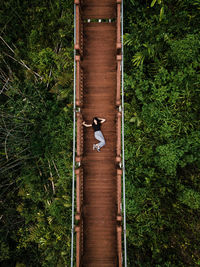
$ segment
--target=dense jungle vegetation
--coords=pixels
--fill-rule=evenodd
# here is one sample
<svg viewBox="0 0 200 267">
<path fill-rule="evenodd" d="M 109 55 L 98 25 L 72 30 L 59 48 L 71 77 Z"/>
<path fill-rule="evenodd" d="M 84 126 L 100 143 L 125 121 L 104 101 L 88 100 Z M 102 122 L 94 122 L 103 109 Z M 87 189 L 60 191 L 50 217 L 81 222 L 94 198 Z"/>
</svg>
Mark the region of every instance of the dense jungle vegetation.
<svg viewBox="0 0 200 267">
<path fill-rule="evenodd" d="M 200 62 L 199 58 L 200 46 L 199 20 L 200 0 L 125 0 L 124 7 L 125 89 L 125 121 L 127 224 L 128 266 L 177 266 L 200 266 L 200 79 Z M 8 0 L 1 2 L 0 15 L 0 84 L 0 220 L 0 241 L 1 247 L 0 266 L 32 267 L 56 267 L 69 266 L 70 258 L 72 151 L 73 80 L 73 0 L 42 1 Z"/>
</svg>

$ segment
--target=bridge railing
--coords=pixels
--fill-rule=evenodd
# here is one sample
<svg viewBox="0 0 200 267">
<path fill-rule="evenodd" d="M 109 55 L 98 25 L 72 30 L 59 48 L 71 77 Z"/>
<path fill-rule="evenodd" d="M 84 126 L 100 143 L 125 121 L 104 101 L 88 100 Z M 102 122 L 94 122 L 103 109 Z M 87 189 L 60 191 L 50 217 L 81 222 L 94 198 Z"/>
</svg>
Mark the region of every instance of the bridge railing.
<svg viewBox="0 0 200 267">
<path fill-rule="evenodd" d="M 75 171 L 76 177 L 76 217 L 75 215 L 76 220 L 80 220 L 81 219 L 82 207 L 82 201 L 83 201 L 82 197 L 82 193 L 83 177 L 83 171 L 81 167 L 80 167 Z"/>
<path fill-rule="evenodd" d="M 81 61 L 83 54 L 83 25 L 81 17 L 81 10 L 80 3 L 81 5 L 81 0 L 74 0 L 76 12 L 76 32 L 75 48 L 76 54 L 75 58 L 76 64 L 76 105 L 77 107 L 81 107 L 83 104 L 83 74 L 82 61 Z"/>
<path fill-rule="evenodd" d="M 83 141 L 84 141 L 83 138 L 83 126 L 82 124 L 83 120 L 81 112 L 77 112 L 76 114 L 77 118 L 77 145 L 76 162 L 77 162 L 81 163 L 83 152 L 83 144 L 84 146 Z"/>
<path fill-rule="evenodd" d="M 80 54 L 82 54 L 83 50 L 82 44 L 83 46 L 82 40 L 83 42 L 82 28 L 81 11 L 81 10 L 80 6 L 81 2 L 80 0 L 74 0 L 74 2 L 76 6 L 76 37 L 75 50 L 79 51 Z"/>
<path fill-rule="evenodd" d="M 81 107 L 83 104 L 83 69 L 81 65 L 81 59 L 80 55 L 76 55 L 75 57 L 76 63 L 76 106 Z"/>
<path fill-rule="evenodd" d="M 119 225 L 117 227 L 117 239 L 118 255 L 118 266 L 121 267 L 122 267 L 122 227 L 123 226 Z"/>
<path fill-rule="evenodd" d="M 117 239 L 118 257 L 118 266 L 121 267 L 122 267 L 122 243 L 121 245 L 122 237 L 122 225 L 121 227 L 122 219 L 122 214 L 121 209 L 122 205 L 121 200 L 121 180 L 122 172 L 121 168 L 118 168 L 117 171 Z M 116 131 L 117 135 L 116 152 L 116 162 L 120 164 L 121 164 L 121 117 L 122 115 L 120 111 L 117 112 Z"/>
<path fill-rule="evenodd" d="M 75 228 L 76 234 L 76 265 L 77 267 L 81 266 L 82 257 L 83 253 L 83 227 L 82 214 L 83 196 L 83 170 L 80 166 L 75 172 L 76 176 L 76 213 L 75 218 L 78 222 L 78 224 Z"/>
<path fill-rule="evenodd" d="M 116 162 L 120 163 L 121 161 L 121 113 L 119 110 L 117 113 L 116 129 L 117 138 L 116 147 Z"/>
<path fill-rule="evenodd" d="M 75 218 L 78 222 L 78 224 L 75 228 L 76 234 L 76 265 L 77 267 L 81 266 L 81 262 L 83 253 L 83 223 L 82 218 L 83 188 L 83 170 L 80 164 L 82 159 L 83 153 L 83 147 L 84 143 L 83 134 L 83 126 L 82 124 L 83 120 L 81 112 L 77 112 L 76 114 L 77 118 L 77 141 L 76 162 L 79 163 L 80 167 L 79 168 L 75 170 L 76 178 L 76 213 Z"/>
<path fill-rule="evenodd" d="M 116 0 L 117 6 L 117 40 L 116 47 L 117 49 L 121 49 L 122 48 L 121 37 L 121 0 Z"/>
<path fill-rule="evenodd" d="M 121 181 L 122 171 L 119 167 L 117 170 L 117 221 L 120 222 L 121 222 L 122 218 L 121 213 Z"/>
<path fill-rule="evenodd" d="M 81 265 L 81 228 L 80 224 L 75 227 L 76 237 L 76 267 L 80 267 Z"/>
<path fill-rule="evenodd" d="M 121 55 L 117 55 L 117 82 L 116 97 L 116 106 L 120 106 L 121 104 L 121 63 L 122 57 Z"/>
<path fill-rule="evenodd" d="M 116 40 L 117 58 L 117 83 L 116 100 L 116 105 L 119 106 L 121 105 L 121 63 L 122 59 L 121 50 L 122 46 L 121 37 L 121 0 L 116 0 L 117 10 L 117 33 Z"/>
<path fill-rule="evenodd" d="M 122 79 L 123 74 L 122 63 L 122 59 L 123 53 L 122 48 L 123 50 L 122 43 L 123 39 L 122 32 L 123 20 L 121 20 L 121 15 L 123 11 L 123 4 L 122 0 L 116 0 L 117 8 L 117 35 L 116 40 L 117 58 L 116 56 L 117 64 L 117 75 L 116 102 L 116 106 L 120 107 L 117 113 L 116 133 L 117 133 L 116 156 L 116 162 L 120 164 L 118 165 L 120 166 L 117 170 L 117 230 L 117 237 L 118 259 L 118 267 L 122 267 L 122 196 L 121 198 L 122 190 L 122 179 L 121 181 L 122 173 L 121 165 L 122 161 L 122 147 L 121 149 L 122 143 L 122 112 L 123 112 L 121 104 L 121 93 L 123 84 Z M 124 263 L 126 267 L 126 256 L 125 258 L 125 262 Z"/>
</svg>

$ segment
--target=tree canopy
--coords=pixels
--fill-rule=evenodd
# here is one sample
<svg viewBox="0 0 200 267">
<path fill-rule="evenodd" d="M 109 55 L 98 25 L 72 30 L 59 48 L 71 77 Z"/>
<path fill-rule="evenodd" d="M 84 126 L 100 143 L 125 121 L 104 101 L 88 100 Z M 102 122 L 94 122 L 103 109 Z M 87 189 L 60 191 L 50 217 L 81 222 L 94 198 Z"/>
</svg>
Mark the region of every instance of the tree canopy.
<svg viewBox="0 0 200 267">
<path fill-rule="evenodd" d="M 128 266 L 196 266 L 200 264 L 199 244 L 200 240 L 199 223 L 200 209 L 200 189 L 199 185 L 200 171 L 200 89 L 199 54 L 200 50 L 199 15 L 200 1 L 136 1 L 125 1 L 125 33 L 124 37 L 125 53 L 125 105 L 126 175 L 128 239 Z"/>
<path fill-rule="evenodd" d="M 199 57 L 200 47 L 199 18 L 200 0 L 124 0 L 124 46 L 125 132 L 126 187 L 128 266 L 177 266 L 200 266 L 200 261 L 200 118 L 200 64 Z M 40 266 L 49 267 L 69 266 L 70 256 L 71 210 L 73 97 L 73 1 L 42 1 L 9 0 L 1 2 L 0 19 L 1 32 L 0 37 L 0 161 L 0 241 L 1 247 L 0 262 L 1 266 L 32 267 Z"/>
</svg>

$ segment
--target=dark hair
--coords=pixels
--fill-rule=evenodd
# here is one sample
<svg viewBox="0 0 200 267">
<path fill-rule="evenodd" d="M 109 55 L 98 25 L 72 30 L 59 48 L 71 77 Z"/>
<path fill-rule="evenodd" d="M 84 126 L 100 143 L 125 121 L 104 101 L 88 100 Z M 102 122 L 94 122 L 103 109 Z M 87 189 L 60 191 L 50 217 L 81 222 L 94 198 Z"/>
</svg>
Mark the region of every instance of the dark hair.
<svg viewBox="0 0 200 267">
<path fill-rule="evenodd" d="M 97 117 L 94 117 L 93 119 L 93 123 L 95 119 L 97 122 L 101 122 L 100 121 Z"/>
</svg>

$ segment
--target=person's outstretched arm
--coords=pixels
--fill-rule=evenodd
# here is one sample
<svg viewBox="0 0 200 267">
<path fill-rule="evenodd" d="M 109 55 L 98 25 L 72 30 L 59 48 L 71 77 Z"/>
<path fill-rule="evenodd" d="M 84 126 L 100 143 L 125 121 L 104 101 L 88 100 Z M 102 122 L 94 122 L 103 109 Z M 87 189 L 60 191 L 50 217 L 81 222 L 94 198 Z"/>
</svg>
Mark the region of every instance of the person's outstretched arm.
<svg viewBox="0 0 200 267">
<path fill-rule="evenodd" d="M 102 121 L 99 123 L 103 123 L 107 120 L 103 118 L 97 118 Z"/>
<path fill-rule="evenodd" d="M 84 120 L 82 124 L 86 127 L 91 127 L 93 125 L 91 124 L 86 124 Z"/>
</svg>

